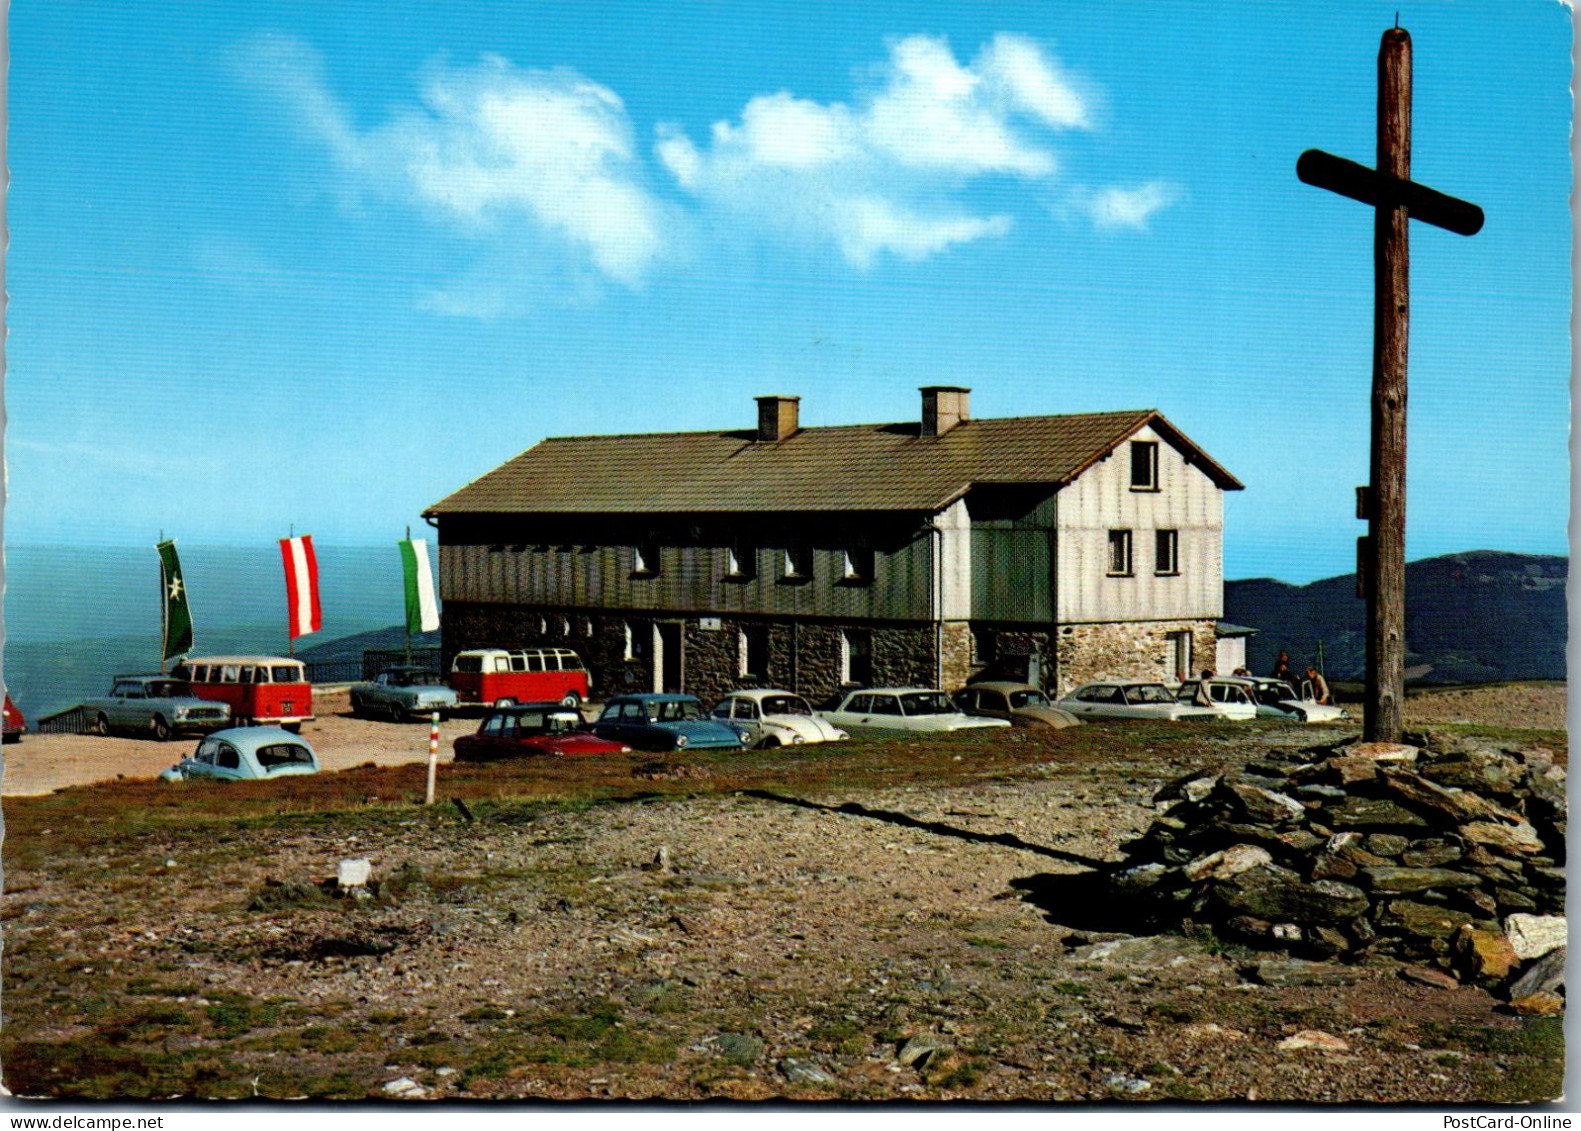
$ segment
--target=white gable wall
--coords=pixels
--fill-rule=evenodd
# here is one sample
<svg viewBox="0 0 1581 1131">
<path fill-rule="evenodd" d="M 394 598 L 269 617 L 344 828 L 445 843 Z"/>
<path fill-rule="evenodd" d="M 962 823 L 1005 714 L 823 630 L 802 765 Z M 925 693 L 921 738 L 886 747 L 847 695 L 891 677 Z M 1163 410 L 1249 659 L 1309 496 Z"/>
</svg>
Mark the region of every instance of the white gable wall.
<svg viewBox="0 0 1581 1131">
<path fill-rule="evenodd" d="M 1188 465 L 1182 453 L 1150 428 L 1142 428 L 1131 439 L 1158 442 L 1159 491 L 1132 491 L 1130 440 L 1057 493 L 1057 619 L 1061 624 L 1221 617 L 1222 613 L 1222 491 L 1201 469 Z M 1155 575 L 1155 532 L 1161 528 L 1178 530 L 1179 575 Z M 1110 530 L 1130 529 L 1132 542 L 1132 576 L 1108 577 Z"/>
</svg>

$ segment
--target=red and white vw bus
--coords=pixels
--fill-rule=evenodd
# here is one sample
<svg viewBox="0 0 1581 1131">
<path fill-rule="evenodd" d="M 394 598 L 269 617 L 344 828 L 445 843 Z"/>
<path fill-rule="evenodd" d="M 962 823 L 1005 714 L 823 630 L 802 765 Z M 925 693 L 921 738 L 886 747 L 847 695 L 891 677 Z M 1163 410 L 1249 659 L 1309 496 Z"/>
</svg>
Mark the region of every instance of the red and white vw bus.
<svg viewBox="0 0 1581 1131">
<path fill-rule="evenodd" d="M 294 659 L 272 656 L 217 656 L 188 659 L 173 670 L 172 676 L 189 681 L 194 696 L 229 703 L 234 726 L 277 725 L 296 733 L 304 722 L 314 721 L 311 684 L 306 680 L 303 662 Z"/>
<path fill-rule="evenodd" d="M 590 695 L 590 678 L 584 663 L 575 651 L 562 648 L 529 648 L 520 650 L 478 649 L 459 652 L 452 662 L 450 685 L 462 703 L 507 706 L 520 703 L 558 702 L 575 708 Z"/>
</svg>

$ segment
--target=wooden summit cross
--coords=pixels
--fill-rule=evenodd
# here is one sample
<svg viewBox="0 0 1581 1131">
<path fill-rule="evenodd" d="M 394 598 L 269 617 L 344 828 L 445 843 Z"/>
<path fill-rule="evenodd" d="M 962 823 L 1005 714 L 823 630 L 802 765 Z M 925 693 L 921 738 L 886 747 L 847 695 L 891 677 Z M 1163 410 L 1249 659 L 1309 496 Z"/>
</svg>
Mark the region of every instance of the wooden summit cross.
<svg viewBox="0 0 1581 1131">
<path fill-rule="evenodd" d="M 1305 151 L 1297 161 L 1297 175 L 1302 181 L 1375 206 L 1375 283 L 1370 485 L 1358 492 L 1358 516 L 1368 520 L 1369 535 L 1358 543 L 1358 579 L 1367 601 L 1365 739 L 1396 742 L 1401 738 L 1405 649 L 1404 616 L 1406 418 L 1409 293 L 1408 221 L 1414 218 L 1469 237 L 1481 229 L 1484 215 L 1478 206 L 1440 193 L 1410 180 L 1411 82 L 1411 41 L 1408 33 L 1398 26 L 1384 31 L 1378 57 L 1377 166 L 1374 170 L 1316 149 Z"/>
</svg>

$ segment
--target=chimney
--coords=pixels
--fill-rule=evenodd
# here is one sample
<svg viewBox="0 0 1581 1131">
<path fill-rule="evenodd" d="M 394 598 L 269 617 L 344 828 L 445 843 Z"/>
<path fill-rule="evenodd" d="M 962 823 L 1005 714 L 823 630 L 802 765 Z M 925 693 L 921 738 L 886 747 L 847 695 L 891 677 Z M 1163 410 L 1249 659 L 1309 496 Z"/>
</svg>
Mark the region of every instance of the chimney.
<svg viewBox="0 0 1581 1131">
<path fill-rule="evenodd" d="M 922 402 L 921 435 L 925 437 L 932 436 L 942 436 L 959 424 L 969 420 L 969 388 L 956 386 L 930 386 L 921 388 Z"/>
<path fill-rule="evenodd" d="M 799 430 L 799 396 L 767 395 L 755 398 L 758 408 L 757 440 L 771 442 L 786 439 Z"/>
</svg>

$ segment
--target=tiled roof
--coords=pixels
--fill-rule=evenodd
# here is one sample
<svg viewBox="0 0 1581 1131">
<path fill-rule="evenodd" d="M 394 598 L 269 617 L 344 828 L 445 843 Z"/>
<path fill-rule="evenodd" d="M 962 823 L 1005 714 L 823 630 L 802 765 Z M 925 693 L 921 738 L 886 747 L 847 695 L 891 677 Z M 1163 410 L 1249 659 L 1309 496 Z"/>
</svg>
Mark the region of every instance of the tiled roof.
<svg viewBox="0 0 1581 1131">
<path fill-rule="evenodd" d="M 777 442 L 758 441 L 750 431 L 672 433 L 548 438 L 427 509 L 426 515 L 501 513 L 720 513 L 838 511 L 938 511 L 979 483 L 1065 484 L 1149 423 L 1225 490 L 1243 486 L 1156 412 L 1150 409 L 1108 413 L 968 420 L 939 437 L 922 437 L 917 423 L 804 428 Z"/>
</svg>

